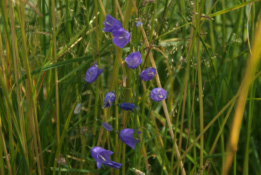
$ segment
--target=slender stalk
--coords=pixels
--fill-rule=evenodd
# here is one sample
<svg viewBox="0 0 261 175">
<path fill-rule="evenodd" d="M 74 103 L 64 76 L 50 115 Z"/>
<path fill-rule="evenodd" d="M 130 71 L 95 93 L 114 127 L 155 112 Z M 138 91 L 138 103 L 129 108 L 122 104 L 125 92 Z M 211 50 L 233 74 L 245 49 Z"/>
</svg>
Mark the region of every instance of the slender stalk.
<svg viewBox="0 0 261 175">
<path fill-rule="evenodd" d="M 55 90 L 56 104 L 56 131 L 57 143 L 59 146 L 60 138 L 60 129 L 59 108 L 59 93 L 58 70 L 59 69 L 55 68 Z M 52 29 L 53 29 L 52 42 L 53 46 L 52 44 L 53 58 L 54 62 L 57 62 L 56 51 L 56 31 L 55 12 L 55 0 L 51 0 L 51 11 L 52 17 L 51 15 L 52 21 Z"/>
<path fill-rule="evenodd" d="M 18 107 L 19 117 L 21 125 L 21 127 L 23 131 L 21 131 L 23 136 L 22 141 L 24 147 L 25 145 L 26 140 L 25 136 L 25 132 L 23 128 L 25 126 L 24 115 L 24 111 L 21 104 L 22 103 L 21 86 L 18 82 L 18 81 L 20 77 L 19 71 L 18 71 L 20 67 L 19 62 L 20 62 L 19 60 L 17 47 L 16 38 L 15 28 L 14 15 L 12 2 L 13 1 L 9 0 L 9 13 L 10 17 L 11 33 L 11 44 L 12 52 L 14 67 L 15 80 L 16 84 L 16 88 Z M 13 153 L 14 151 L 13 143 L 10 143 L 11 147 L 10 149 L 11 155 L 11 165 L 13 166 L 15 161 L 14 158 L 15 158 Z M 9 138 L 11 138 L 10 141 L 13 142 L 12 137 Z M 12 134 L 12 130 L 11 133 L 8 134 Z M 7 2 L 6 0 L 5 2 Z M 11 167 L 13 168 L 15 167 Z"/>
<path fill-rule="evenodd" d="M 174 135 L 171 122 L 170 119 L 167 107 L 166 102 L 165 100 L 162 100 L 163 109 L 165 114 L 169 129 L 169 131 L 171 135 L 172 140 L 174 140 Z M 146 47 L 149 47 L 149 44 L 147 39 L 146 34 L 142 26 L 141 25 L 141 29 L 145 43 Z M 152 67 L 156 68 L 156 64 L 155 63 L 151 52 L 150 51 L 149 55 L 152 66 Z M 175 141 L 175 151 L 177 155 L 178 160 L 180 157 L 180 150 L 179 152 L 178 147 L 176 143 Z M 161 87 L 161 85 L 158 73 L 156 75 L 156 80 L 158 87 Z M 186 174 L 185 170 L 183 166 L 183 162 L 181 161 L 180 161 L 180 166 L 182 170 L 182 174 L 184 175 Z"/>
<path fill-rule="evenodd" d="M 32 134 L 34 139 L 34 144 L 36 155 L 36 159 L 38 163 L 38 168 L 39 174 L 44 174 L 43 157 L 42 159 L 41 148 L 41 144 L 39 132 L 37 114 L 35 106 L 34 94 L 32 82 L 28 57 L 27 53 L 28 53 L 26 45 L 25 27 L 24 12 L 25 3 L 21 2 L 20 8 L 21 30 L 23 54 L 23 58 L 25 63 L 25 67 L 27 76 L 27 87 L 28 91 L 27 92 L 27 107 L 28 105 L 30 111 L 29 114 L 30 121 L 32 121 L 32 127 L 31 125 L 32 130 Z M 28 163 L 27 150 L 27 145 L 24 146 L 25 152 L 26 160 Z M 24 126 L 20 128 L 26 129 L 22 128 L 26 126 Z"/>
</svg>

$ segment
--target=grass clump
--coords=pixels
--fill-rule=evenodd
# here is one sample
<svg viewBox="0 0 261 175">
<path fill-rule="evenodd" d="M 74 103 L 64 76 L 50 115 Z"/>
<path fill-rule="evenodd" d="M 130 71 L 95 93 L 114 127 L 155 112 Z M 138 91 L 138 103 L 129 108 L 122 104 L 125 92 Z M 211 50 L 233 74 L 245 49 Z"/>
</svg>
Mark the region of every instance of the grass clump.
<svg viewBox="0 0 261 175">
<path fill-rule="evenodd" d="M 245 1 L 205 1 L 139 0 L 113 1 L 97 0 L 67 1 L 43 0 L 22 1 L 1 0 L 0 5 L 0 169 L 0 174 L 130 174 L 218 174 L 261 174 L 260 125 L 259 113 L 260 99 L 260 78 L 261 34 L 260 1 L 255 0 Z"/>
</svg>

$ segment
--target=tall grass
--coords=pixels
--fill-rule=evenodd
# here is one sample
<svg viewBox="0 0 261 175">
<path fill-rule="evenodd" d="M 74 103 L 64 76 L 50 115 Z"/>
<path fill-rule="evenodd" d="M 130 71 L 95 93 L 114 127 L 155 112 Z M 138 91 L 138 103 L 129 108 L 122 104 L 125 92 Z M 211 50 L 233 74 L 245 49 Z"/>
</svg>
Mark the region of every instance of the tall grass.
<svg viewBox="0 0 261 175">
<path fill-rule="evenodd" d="M 261 2 L 257 0 L 228 1 L 222 0 L 211 1 L 199 0 L 192 1 L 184 0 L 179 1 L 167 0 L 84 0 L 80 1 L 42 0 L 0 0 L 0 7 L 0 170 L 0 174 L 115 174 L 119 175 L 140 174 L 180 174 L 184 175 L 205 174 L 245 174 L 261 174 L 260 107 L 261 93 L 260 89 L 261 25 Z M 112 43 L 112 35 L 103 31 L 103 23 L 107 14 L 113 16 L 123 24 L 123 28 L 131 33 L 131 42 L 122 49 Z M 110 159 L 123 165 L 118 170 L 104 166 L 99 170 L 90 154 L 90 149 L 95 146 L 99 146 L 114 152 Z M 126 127 L 141 131 L 139 141 L 134 150 L 127 146 L 119 139 L 118 132 Z M 96 60 L 100 68 L 106 68 L 95 82 L 89 84 L 84 81 L 85 72 Z M 136 70 L 129 69 L 123 59 L 133 51 L 141 51 L 143 62 Z M 167 90 L 167 99 L 160 102 L 150 100 L 149 91 L 156 87 L 161 87 Z M 147 82 L 141 81 L 138 74 L 147 67 L 154 67 L 158 69 L 155 78 Z M 117 95 L 113 107 L 102 109 L 105 94 L 111 91 Z M 124 102 L 134 103 L 136 107 L 134 112 L 123 110 L 117 105 Z M 109 132 L 102 127 L 102 121 L 113 125 L 114 131 Z M 81 104 L 81 111 L 77 114 L 73 113 L 77 104 Z M 138 21 L 143 22 L 141 28 L 134 25 Z"/>
</svg>

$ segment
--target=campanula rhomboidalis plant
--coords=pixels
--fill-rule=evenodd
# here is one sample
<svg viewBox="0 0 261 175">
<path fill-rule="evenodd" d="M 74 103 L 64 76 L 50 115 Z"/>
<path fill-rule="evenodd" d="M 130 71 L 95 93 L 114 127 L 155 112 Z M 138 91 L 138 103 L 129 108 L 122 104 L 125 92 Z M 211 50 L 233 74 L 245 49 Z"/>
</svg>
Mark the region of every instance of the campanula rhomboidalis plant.
<svg viewBox="0 0 261 175">
<path fill-rule="evenodd" d="M 113 43 L 120 48 L 122 48 L 130 42 L 131 35 L 130 34 L 130 33 L 122 28 L 121 28 L 117 30 L 113 30 L 112 32 L 113 38 Z"/>
<path fill-rule="evenodd" d="M 123 143 L 127 144 L 129 146 L 133 149 L 135 149 L 135 143 L 136 145 L 139 141 L 138 136 L 137 137 L 135 140 L 133 135 L 135 131 L 136 130 L 129 128 L 125 128 L 127 129 L 122 129 L 119 134 L 119 137 Z M 138 135 L 140 135 L 141 133 L 141 131 L 138 131 Z"/>
<path fill-rule="evenodd" d="M 104 68 L 99 69 L 96 61 L 87 71 L 85 76 L 85 80 L 87 83 L 91 83 L 95 81 L 102 72 L 103 72 Z"/>
<path fill-rule="evenodd" d="M 121 109 L 126 110 L 132 110 L 130 111 L 134 112 L 135 104 L 131 103 L 121 103 L 120 105 Z"/>
<path fill-rule="evenodd" d="M 102 125 L 106 130 L 111 132 L 112 130 L 113 132 L 113 127 L 109 124 L 105 122 L 102 122 Z"/>
<path fill-rule="evenodd" d="M 143 23 L 139 21 L 138 21 L 135 23 L 136 27 L 139 27 L 143 25 Z"/>
<path fill-rule="evenodd" d="M 145 81 L 149 81 L 150 80 L 154 78 L 152 77 L 154 77 L 156 73 L 156 69 L 152 67 L 149 67 L 147 68 L 141 72 L 139 76 L 140 76 L 141 80 Z"/>
<path fill-rule="evenodd" d="M 103 22 L 104 26 L 103 31 L 106 32 L 112 32 L 113 30 L 117 30 L 121 28 L 123 28 L 121 22 L 109 15 L 106 15 L 106 20 Z"/>
<path fill-rule="evenodd" d="M 176 1 L 170 0 L 83 0 L 79 1 L 35 0 L 28 1 L 0 0 L 0 175 L 30 174 L 53 175 L 63 174 L 76 175 L 80 174 L 97 175 L 174 175 L 225 175 L 230 174 L 261 175 L 261 144 L 260 139 L 261 131 L 260 108 L 261 86 L 260 80 L 261 10 L 261 2 L 256 0 L 214 0 L 197 1 L 185 0 Z M 135 130 L 133 135 L 124 133 L 125 129 Z M 132 143 L 134 150 L 123 142 Z M 140 140 L 137 144 L 137 135 Z"/>
<path fill-rule="evenodd" d="M 121 23 L 116 19 L 109 15 L 106 15 L 106 19 L 103 24 L 104 24 L 103 32 L 111 32 L 113 36 L 113 43 L 120 48 L 122 48 L 129 43 L 131 37 L 130 33 L 123 28 Z"/>
<path fill-rule="evenodd" d="M 100 169 L 103 163 L 106 167 L 107 166 L 117 169 L 120 169 L 121 167 L 121 163 L 116 163 L 118 162 L 111 161 L 109 156 L 113 154 L 113 152 L 102 148 L 98 146 L 94 146 L 96 147 L 91 148 L 91 155 L 96 161 L 98 169 Z"/>
<path fill-rule="evenodd" d="M 108 92 L 105 97 L 104 100 L 103 108 L 107 108 L 111 106 L 112 106 L 112 104 L 115 100 L 115 93 L 111 92 Z"/>
<path fill-rule="evenodd" d="M 138 67 L 142 62 L 141 53 L 137 51 L 138 52 L 130 53 L 125 59 L 126 63 L 129 68 L 134 69 Z"/>
<path fill-rule="evenodd" d="M 162 101 L 162 100 L 166 99 L 167 94 L 166 90 L 165 90 L 162 88 L 155 88 L 151 90 L 150 95 L 151 99 L 156 102 Z"/>
</svg>

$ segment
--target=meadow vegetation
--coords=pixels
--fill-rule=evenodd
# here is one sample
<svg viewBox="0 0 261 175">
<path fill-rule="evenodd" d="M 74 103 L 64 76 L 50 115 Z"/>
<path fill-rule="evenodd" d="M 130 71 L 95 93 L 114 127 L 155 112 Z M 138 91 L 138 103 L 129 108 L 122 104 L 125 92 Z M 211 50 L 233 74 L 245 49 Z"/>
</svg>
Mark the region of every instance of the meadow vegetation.
<svg viewBox="0 0 261 175">
<path fill-rule="evenodd" d="M 31 175 L 68 174 L 155 175 L 225 175 L 230 174 L 261 175 L 261 75 L 260 67 L 261 47 L 261 2 L 257 0 L 179 0 L 0 0 L 0 174 L 5 175 L 26 174 Z M 105 22 L 108 18 L 114 22 L 114 29 L 109 28 L 111 24 Z"/>
</svg>

